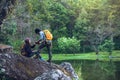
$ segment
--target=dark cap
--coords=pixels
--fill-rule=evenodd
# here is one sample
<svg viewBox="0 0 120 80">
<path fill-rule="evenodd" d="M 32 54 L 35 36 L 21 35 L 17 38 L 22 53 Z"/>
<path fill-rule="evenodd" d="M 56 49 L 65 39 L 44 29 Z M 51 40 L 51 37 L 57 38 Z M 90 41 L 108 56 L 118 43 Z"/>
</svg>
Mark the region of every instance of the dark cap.
<svg viewBox="0 0 120 80">
<path fill-rule="evenodd" d="M 39 28 L 36 28 L 35 31 L 36 35 L 37 34 L 41 31 Z"/>
</svg>

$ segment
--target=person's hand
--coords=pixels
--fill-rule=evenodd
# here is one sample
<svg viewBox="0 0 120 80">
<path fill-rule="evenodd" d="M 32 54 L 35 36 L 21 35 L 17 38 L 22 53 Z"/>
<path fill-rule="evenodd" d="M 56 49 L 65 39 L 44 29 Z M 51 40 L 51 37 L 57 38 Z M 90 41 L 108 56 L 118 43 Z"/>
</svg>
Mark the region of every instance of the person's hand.
<svg viewBox="0 0 120 80">
<path fill-rule="evenodd" d="M 34 43 L 33 46 L 36 46 L 36 43 Z"/>
<path fill-rule="evenodd" d="M 35 44 L 40 44 L 40 42 L 38 41 L 36 41 Z"/>
</svg>

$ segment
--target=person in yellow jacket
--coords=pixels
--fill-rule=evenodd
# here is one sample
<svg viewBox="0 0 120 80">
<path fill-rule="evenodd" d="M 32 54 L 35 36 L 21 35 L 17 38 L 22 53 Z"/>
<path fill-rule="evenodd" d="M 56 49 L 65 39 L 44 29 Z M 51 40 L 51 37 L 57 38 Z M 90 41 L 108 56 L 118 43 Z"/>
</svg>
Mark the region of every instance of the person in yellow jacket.
<svg viewBox="0 0 120 80">
<path fill-rule="evenodd" d="M 48 52 L 49 60 L 48 58 L 47 62 L 51 62 L 52 58 L 52 50 L 51 52 L 52 44 L 52 39 L 47 39 L 47 36 L 46 36 L 44 31 L 43 31 L 38 28 L 36 28 L 35 31 L 36 34 L 39 35 L 40 38 L 39 39 L 36 43 L 37 44 L 39 44 L 38 53 L 42 52 L 41 51 L 41 48 L 42 50 L 45 46 L 47 48 Z M 49 34 L 48 35 L 49 37 Z"/>
</svg>

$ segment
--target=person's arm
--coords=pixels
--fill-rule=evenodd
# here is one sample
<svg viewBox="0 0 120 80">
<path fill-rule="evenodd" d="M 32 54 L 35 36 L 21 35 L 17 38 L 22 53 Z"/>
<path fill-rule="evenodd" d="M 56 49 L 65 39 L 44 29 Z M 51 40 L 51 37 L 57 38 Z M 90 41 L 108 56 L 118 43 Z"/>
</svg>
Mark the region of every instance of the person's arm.
<svg viewBox="0 0 120 80">
<path fill-rule="evenodd" d="M 33 48 L 37 45 L 35 44 L 34 44 L 30 47 Z"/>
<path fill-rule="evenodd" d="M 39 44 L 40 44 L 40 43 L 46 39 L 44 39 L 45 37 L 44 32 L 42 31 L 39 33 L 40 39 L 34 43 Z"/>
<path fill-rule="evenodd" d="M 39 41 L 45 40 L 45 36 L 43 31 L 40 32 L 40 37 Z"/>
</svg>

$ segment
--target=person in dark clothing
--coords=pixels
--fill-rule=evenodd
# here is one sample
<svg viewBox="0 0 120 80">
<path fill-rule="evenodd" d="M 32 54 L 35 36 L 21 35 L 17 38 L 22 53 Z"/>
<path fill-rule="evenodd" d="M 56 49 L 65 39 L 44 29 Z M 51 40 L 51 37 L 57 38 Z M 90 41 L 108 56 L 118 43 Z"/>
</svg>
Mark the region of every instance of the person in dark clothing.
<svg viewBox="0 0 120 80">
<path fill-rule="evenodd" d="M 39 53 L 41 52 L 41 48 L 42 50 L 45 46 L 47 48 L 49 59 L 48 58 L 47 62 L 51 62 L 52 56 L 51 47 L 52 49 L 52 40 L 47 40 L 44 32 L 41 30 L 37 28 L 35 29 L 35 33 L 39 35 L 40 37 L 40 39 L 35 43 L 39 44 L 38 54 Z"/>
<path fill-rule="evenodd" d="M 28 38 L 27 38 L 24 40 L 25 44 L 23 46 L 21 53 L 22 55 L 28 57 L 33 57 L 31 56 L 36 55 L 35 59 L 36 58 L 42 59 L 41 58 L 41 56 L 36 52 L 32 51 L 32 47 L 33 48 L 37 45 L 35 44 L 31 45 L 31 40 Z"/>
</svg>

